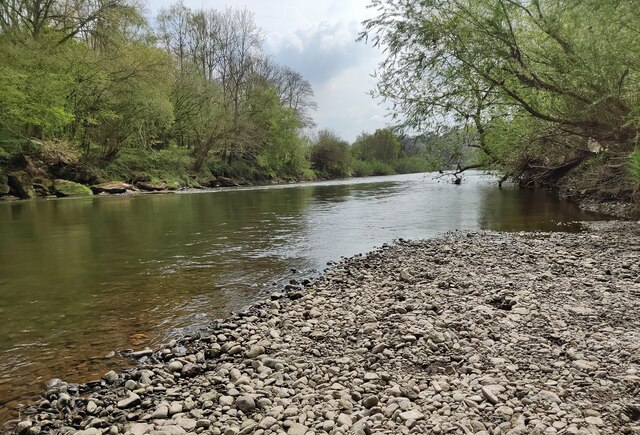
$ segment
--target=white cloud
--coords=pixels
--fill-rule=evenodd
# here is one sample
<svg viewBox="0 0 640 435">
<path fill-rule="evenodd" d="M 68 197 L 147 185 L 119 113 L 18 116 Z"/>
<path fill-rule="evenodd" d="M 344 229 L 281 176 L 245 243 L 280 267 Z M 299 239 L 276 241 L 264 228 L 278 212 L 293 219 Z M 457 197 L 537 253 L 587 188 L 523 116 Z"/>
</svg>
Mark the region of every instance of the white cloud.
<svg viewBox="0 0 640 435">
<path fill-rule="evenodd" d="M 353 141 L 357 135 L 364 131 L 372 131 L 386 125 L 386 121 L 383 108 L 372 99 L 368 92 L 373 87 L 374 82 L 367 72 L 371 66 L 365 62 L 361 65 L 356 65 L 341 71 L 319 86 L 317 94 L 319 106 L 329 108 L 325 110 L 319 110 L 317 117 L 317 122 L 320 127 L 332 129 L 348 140 Z"/>
<path fill-rule="evenodd" d="M 227 7 L 246 8 L 255 14 L 256 22 L 265 32 L 266 50 L 276 61 L 299 72 L 310 81 L 314 89 L 318 105 L 315 118 L 319 128 L 328 128 L 352 142 L 361 131 L 372 131 L 385 125 L 384 110 L 366 93 L 374 87 L 374 81 L 370 76 L 382 56 L 379 52 L 361 42 L 355 41 L 361 28 L 360 23 L 372 15 L 367 6 L 370 0 L 184 0 L 187 7 L 223 9 Z M 154 12 L 175 2 L 169 0 L 151 1 L 151 8 Z"/>
</svg>

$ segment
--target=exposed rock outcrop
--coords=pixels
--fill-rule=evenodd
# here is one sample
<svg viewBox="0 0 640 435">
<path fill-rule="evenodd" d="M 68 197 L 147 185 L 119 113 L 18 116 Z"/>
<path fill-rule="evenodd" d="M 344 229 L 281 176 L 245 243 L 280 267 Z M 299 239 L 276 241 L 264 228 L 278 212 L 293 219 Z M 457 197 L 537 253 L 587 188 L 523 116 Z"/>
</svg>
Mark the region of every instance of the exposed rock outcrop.
<svg viewBox="0 0 640 435">
<path fill-rule="evenodd" d="M 15 171 L 17 172 L 12 172 L 7 175 L 8 183 L 10 187 L 11 194 L 22 199 L 27 199 L 34 198 L 37 196 L 35 191 L 32 185 L 32 180 L 28 173 L 24 171 Z"/>
<path fill-rule="evenodd" d="M 107 182 L 91 186 L 91 190 L 92 190 L 94 194 L 106 193 L 109 194 L 122 194 L 128 191 L 133 191 L 137 190 L 135 187 L 127 183 L 115 181 Z"/>
<path fill-rule="evenodd" d="M 61 197 L 71 197 L 92 196 L 93 194 L 90 188 L 84 185 L 67 180 L 59 179 L 55 179 L 53 185 L 53 189 L 56 196 Z"/>
</svg>

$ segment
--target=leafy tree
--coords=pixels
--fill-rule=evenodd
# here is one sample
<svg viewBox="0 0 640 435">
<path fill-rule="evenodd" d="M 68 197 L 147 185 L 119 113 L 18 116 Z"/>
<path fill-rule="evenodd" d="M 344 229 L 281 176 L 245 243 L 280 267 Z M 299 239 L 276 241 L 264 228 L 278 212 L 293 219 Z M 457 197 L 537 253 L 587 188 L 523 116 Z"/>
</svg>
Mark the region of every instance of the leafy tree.
<svg viewBox="0 0 640 435">
<path fill-rule="evenodd" d="M 262 48 L 262 33 L 250 11 L 229 8 L 224 10 L 191 10 L 179 2 L 157 16 L 157 29 L 151 29 L 137 0 L 0 0 L 0 151 L 4 173 L 8 164 L 31 165 L 32 172 L 51 171 L 52 175 L 89 180 L 111 176 L 136 178 L 145 165 L 155 166 L 147 172 L 156 178 L 160 167 L 175 180 L 176 171 L 169 162 L 174 158 L 175 167 L 205 177 L 205 168 L 216 162 L 242 169 L 237 176 L 255 178 L 293 178 L 309 173 L 309 163 L 301 130 L 314 124 L 309 112 L 315 108 L 311 86 L 301 75 L 268 59 Z M 192 183 L 192 177 L 185 176 L 180 179 Z"/>
<path fill-rule="evenodd" d="M 345 177 L 349 175 L 350 162 L 351 158 L 349 150 L 349 144 L 340 138 L 334 133 L 328 130 L 321 130 L 318 134 L 311 149 L 311 159 L 312 168 L 325 177 Z"/>
<path fill-rule="evenodd" d="M 87 157 L 93 143 L 102 147 L 102 157 L 108 160 L 113 160 L 122 148 L 127 146 L 148 147 L 158 142 L 169 129 L 174 119 L 173 109 L 170 98 L 171 61 L 165 53 L 155 48 L 140 43 L 114 47 L 98 53 L 86 50 L 82 58 L 77 58 L 74 68 L 76 82 L 69 97 L 75 117 L 73 132 Z"/>
<path fill-rule="evenodd" d="M 500 165 L 516 176 L 530 170 L 550 170 L 556 176 L 564 173 L 553 168 L 570 169 L 592 155 L 588 145 L 593 142 L 612 153 L 627 155 L 633 150 L 638 132 L 640 89 L 640 48 L 637 36 L 640 13 L 635 2 L 628 0 L 433 0 L 428 2 L 413 0 L 374 0 L 370 3 L 379 11 L 378 16 L 365 22 L 363 38 L 387 49 L 388 56 L 382 64 L 375 93 L 394 104 L 401 126 L 417 129 L 434 128 L 454 122 L 475 132 L 471 146 L 481 149 L 489 161 Z"/>
<path fill-rule="evenodd" d="M 377 129 L 373 135 L 366 133 L 362 133 L 356 140 L 352 147 L 352 153 L 355 158 L 366 161 L 377 160 L 385 163 L 392 164 L 396 162 L 401 153 L 401 144 L 397 137 L 388 129 Z"/>
<path fill-rule="evenodd" d="M 41 139 L 60 135 L 73 118 L 73 114 L 68 108 L 66 102 L 68 91 L 73 82 L 72 78 L 67 72 L 64 60 L 65 50 L 49 43 L 40 43 L 28 39 L 20 44 L 12 44 L 5 35 L 0 34 L 0 57 L 3 61 L 0 65 L 0 129 L 5 137 Z M 50 56 L 49 48 L 53 50 L 56 56 Z"/>
<path fill-rule="evenodd" d="M 85 0 L 72 0 L 68 1 L 56 0 L 5 0 L 0 3 L 0 30 L 6 34 L 19 34 L 25 32 L 37 41 L 40 37 L 51 38 L 52 31 L 55 36 L 56 43 L 61 44 L 76 38 L 82 38 L 86 40 L 90 38 L 109 37 L 104 31 L 108 31 L 105 22 L 110 13 L 121 11 L 132 11 L 136 8 L 123 0 L 103 0 L 99 1 Z"/>
<path fill-rule="evenodd" d="M 300 120 L 296 115 L 294 109 L 285 106 L 281 106 L 278 94 L 278 90 L 273 87 L 264 88 L 258 87 L 253 93 L 250 102 L 254 111 L 252 118 L 255 130 L 253 136 L 257 139 L 256 148 L 256 161 L 267 175 L 272 178 L 279 177 L 295 177 L 301 175 L 307 167 L 300 137 L 298 132 Z"/>
</svg>

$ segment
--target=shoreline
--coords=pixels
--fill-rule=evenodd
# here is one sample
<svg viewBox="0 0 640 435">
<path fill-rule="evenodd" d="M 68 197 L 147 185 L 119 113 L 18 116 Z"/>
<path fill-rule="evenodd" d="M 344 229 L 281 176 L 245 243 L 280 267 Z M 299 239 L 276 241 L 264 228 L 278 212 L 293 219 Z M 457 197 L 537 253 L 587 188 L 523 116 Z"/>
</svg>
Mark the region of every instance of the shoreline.
<svg viewBox="0 0 640 435">
<path fill-rule="evenodd" d="M 15 433 L 123 433 L 321 434 L 326 433 L 472 433 L 476 434 L 561 433 L 586 434 L 640 432 L 640 402 L 637 397 L 640 380 L 639 310 L 640 304 L 640 228 L 637 222 L 589 222 L 585 233 L 453 233 L 423 241 L 402 241 L 339 262 L 305 288 L 277 294 L 224 320 L 212 322 L 211 328 L 158 349 L 136 353 L 140 364 L 121 373 L 109 372 L 101 380 L 81 385 L 53 383 L 40 402 L 24 409 Z"/>
<path fill-rule="evenodd" d="M 264 182 L 218 177 L 215 186 L 182 187 L 171 188 L 164 183 L 147 183 L 164 186 L 160 189 L 147 189 L 123 182 L 115 182 L 103 183 L 103 185 L 110 185 L 108 190 L 82 184 L 82 186 L 94 190 L 93 195 L 81 196 L 58 196 L 52 195 L 45 197 L 37 197 L 26 199 L 10 196 L 0 196 L 0 203 L 20 203 L 31 200 L 50 200 L 89 197 L 109 197 L 151 195 L 201 193 L 252 189 L 257 188 L 266 188 L 274 186 L 294 187 L 334 181 L 339 182 L 345 182 L 370 178 L 379 178 L 388 176 L 371 176 L 363 177 L 351 176 L 353 177 L 310 180 L 299 179 L 294 181 L 277 179 Z M 621 220 L 640 220 L 640 204 L 632 202 L 608 202 L 598 201 L 588 198 L 579 198 L 562 194 L 555 189 L 538 188 L 551 192 L 558 200 L 570 202 L 586 212 Z M 431 174 L 438 179 L 437 172 L 425 172 L 420 174 L 427 175 Z M 481 171 L 487 176 L 492 173 Z M 410 175 L 408 174 L 394 174 L 398 175 Z"/>
</svg>

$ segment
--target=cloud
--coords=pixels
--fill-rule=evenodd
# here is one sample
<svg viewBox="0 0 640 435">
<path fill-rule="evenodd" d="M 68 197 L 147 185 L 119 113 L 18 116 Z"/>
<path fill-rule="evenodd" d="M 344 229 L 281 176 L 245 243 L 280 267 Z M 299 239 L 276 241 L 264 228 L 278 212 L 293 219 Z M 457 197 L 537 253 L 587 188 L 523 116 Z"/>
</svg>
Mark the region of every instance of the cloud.
<svg viewBox="0 0 640 435">
<path fill-rule="evenodd" d="M 387 123 L 383 106 L 373 99 L 367 92 L 376 84 L 369 74 L 375 64 L 376 59 L 372 58 L 354 65 L 341 71 L 322 84 L 318 86 L 316 92 L 319 109 L 315 119 L 320 128 L 328 128 L 335 131 L 343 138 L 352 141 L 363 131 L 371 132 L 378 128 L 384 127 Z"/>
<path fill-rule="evenodd" d="M 312 84 L 318 104 L 318 110 L 314 117 L 319 128 L 329 128 L 351 142 L 363 131 L 370 131 L 384 127 L 387 123 L 384 109 L 368 94 L 376 82 L 371 76 L 382 56 L 379 51 L 356 40 L 360 30 L 360 23 L 354 20 L 348 21 L 344 20 L 336 22 L 323 22 L 316 25 L 294 31 L 287 35 L 272 35 L 267 44 L 267 50 L 279 64 L 286 65 L 299 72 Z"/>
<path fill-rule="evenodd" d="M 364 59 L 372 55 L 372 49 L 356 41 L 360 25 L 355 21 L 334 23 L 324 22 L 312 28 L 300 29 L 288 35 L 280 36 L 276 39 L 268 42 L 267 49 L 278 63 L 289 66 L 317 85 L 321 84 L 347 69 L 359 63 Z"/>
</svg>

